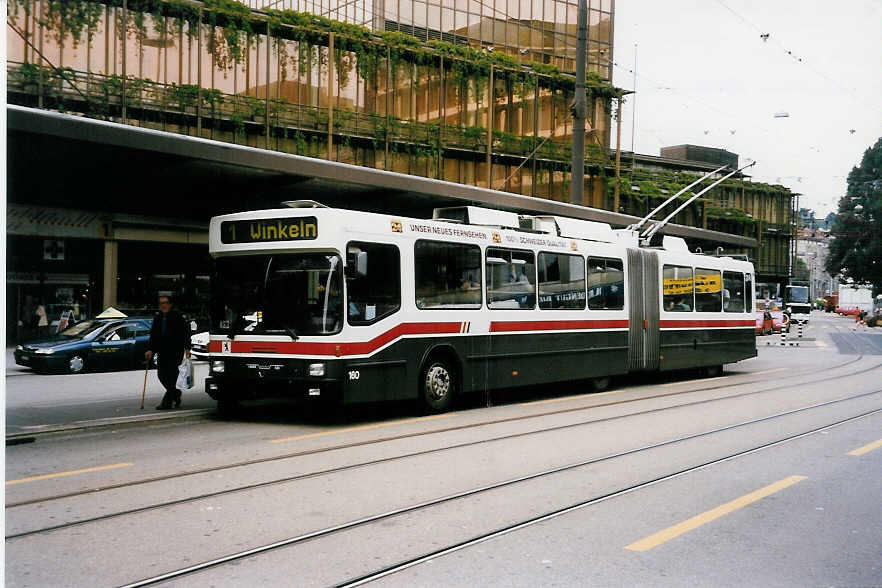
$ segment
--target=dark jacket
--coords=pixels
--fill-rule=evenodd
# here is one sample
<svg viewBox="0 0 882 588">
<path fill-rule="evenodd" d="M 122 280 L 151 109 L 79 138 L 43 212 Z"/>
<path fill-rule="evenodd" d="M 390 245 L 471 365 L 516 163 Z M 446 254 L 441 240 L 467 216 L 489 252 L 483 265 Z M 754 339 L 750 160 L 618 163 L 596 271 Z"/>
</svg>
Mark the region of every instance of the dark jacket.
<svg viewBox="0 0 882 588">
<path fill-rule="evenodd" d="M 191 347 L 189 326 L 183 316 L 175 310 L 170 310 L 167 314 L 165 335 L 162 334 L 162 320 L 163 314 L 160 312 L 155 315 L 151 328 L 148 349 L 154 352 L 165 352 L 171 354 L 179 354 Z"/>
</svg>

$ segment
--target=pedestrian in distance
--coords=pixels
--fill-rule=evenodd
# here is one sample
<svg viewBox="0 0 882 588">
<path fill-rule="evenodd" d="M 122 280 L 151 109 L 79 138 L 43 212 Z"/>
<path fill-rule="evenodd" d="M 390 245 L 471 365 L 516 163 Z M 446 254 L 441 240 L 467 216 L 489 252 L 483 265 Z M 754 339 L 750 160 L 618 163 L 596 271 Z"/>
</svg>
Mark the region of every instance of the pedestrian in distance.
<svg viewBox="0 0 882 588">
<path fill-rule="evenodd" d="M 161 295 L 159 299 L 159 311 L 155 316 L 151 328 L 148 346 L 145 356 L 146 361 L 150 362 L 154 354 L 158 354 L 158 378 L 166 390 L 161 402 L 155 409 L 159 410 L 166 410 L 180 407 L 182 392 L 176 388 L 178 368 L 184 357 L 190 358 L 190 338 L 189 327 L 182 315 L 172 308 L 172 302 L 169 296 Z"/>
<path fill-rule="evenodd" d="M 35 308 L 36 323 L 39 337 L 42 338 L 49 336 L 49 327 L 48 316 L 42 300 L 38 299 L 36 309 Z"/>
<path fill-rule="evenodd" d="M 854 323 L 852 329 L 855 332 L 862 323 L 862 311 L 859 309 L 855 309 L 854 314 Z"/>
</svg>

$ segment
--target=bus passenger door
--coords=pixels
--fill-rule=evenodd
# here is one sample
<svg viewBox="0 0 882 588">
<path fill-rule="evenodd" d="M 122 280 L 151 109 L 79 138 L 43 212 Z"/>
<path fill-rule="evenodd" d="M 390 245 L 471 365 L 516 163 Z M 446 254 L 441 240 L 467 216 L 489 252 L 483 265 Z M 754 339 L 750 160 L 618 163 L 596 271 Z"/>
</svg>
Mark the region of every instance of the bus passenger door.
<svg viewBox="0 0 882 588">
<path fill-rule="evenodd" d="M 659 296 L 658 259 L 655 251 L 639 249 L 628 249 L 629 331 L 629 371 L 649 371 L 659 368 Z"/>
<path fill-rule="evenodd" d="M 487 312 L 474 313 L 473 320 L 467 323 L 464 328 L 469 334 L 468 338 L 467 357 L 463 358 L 465 372 L 462 382 L 465 391 L 480 394 L 485 403 L 489 406 L 490 400 L 489 390 L 491 386 L 490 363 L 490 357 L 492 353 L 492 338 L 490 334 L 490 318 Z"/>
</svg>

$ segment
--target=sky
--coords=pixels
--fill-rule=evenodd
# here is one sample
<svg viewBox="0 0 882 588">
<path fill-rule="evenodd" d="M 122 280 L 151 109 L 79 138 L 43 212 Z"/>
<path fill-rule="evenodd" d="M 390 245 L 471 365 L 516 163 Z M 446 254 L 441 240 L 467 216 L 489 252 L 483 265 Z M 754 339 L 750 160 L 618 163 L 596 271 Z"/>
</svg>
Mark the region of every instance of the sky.
<svg viewBox="0 0 882 588">
<path fill-rule="evenodd" d="M 632 150 L 632 143 L 637 153 L 659 155 L 661 146 L 692 144 L 725 149 L 740 155 L 740 166 L 755 160 L 757 165 L 744 171 L 756 181 L 780 184 L 800 194 L 799 207 L 814 209 L 817 218 L 836 211 L 839 198 L 845 193 L 847 174 L 882 134 L 882 0 L 616 0 L 615 5 L 613 83 L 628 90 L 637 89 L 622 108 L 622 150 Z"/>
</svg>

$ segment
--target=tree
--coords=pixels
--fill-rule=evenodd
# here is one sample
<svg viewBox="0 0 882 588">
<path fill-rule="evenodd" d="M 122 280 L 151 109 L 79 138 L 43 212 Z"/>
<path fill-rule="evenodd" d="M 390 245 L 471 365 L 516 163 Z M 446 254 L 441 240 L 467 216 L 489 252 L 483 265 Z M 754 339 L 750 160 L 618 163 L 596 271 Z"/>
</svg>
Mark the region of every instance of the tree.
<svg viewBox="0 0 882 588">
<path fill-rule="evenodd" d="M 873 146 L 865 151 L 859 167 L 854 167 L 848 177 L 846 195 L 840 199 L 838 213 L 831 232 L 832 240 L 825 268 L 830 275 L 840 274 L 844 278 L 852 278 L 855 283 L 871 283 L 875 293 L 882 291 L 882 137 Z"/>
</svg>

